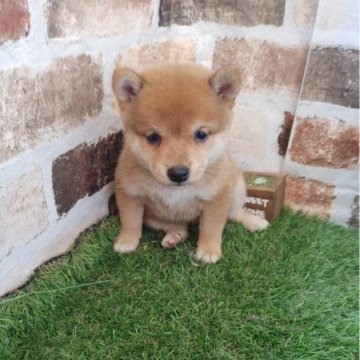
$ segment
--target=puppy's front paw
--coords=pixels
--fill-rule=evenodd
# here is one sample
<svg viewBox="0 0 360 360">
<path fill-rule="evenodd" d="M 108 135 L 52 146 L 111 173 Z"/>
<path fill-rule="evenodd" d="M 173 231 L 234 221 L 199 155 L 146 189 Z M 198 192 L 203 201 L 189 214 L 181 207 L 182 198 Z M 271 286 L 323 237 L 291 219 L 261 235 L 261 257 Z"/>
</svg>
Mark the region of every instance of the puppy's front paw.
<svg viewBox="0 0 360 360">
<path fill-rule="evenodd" d="M 113 248 L 115 252 L 124 253 L 128 253 L 134 251 L 137 247 L 139 243 L 139 239 L 123 234 L 120 233 L 117 237 L 114 242 Z"/>
<path fill-rule="evenodd" d="M 222 254 L 221 253 L 221 249 L 216 247 L 204 247 L 198 246 L 196 253 L 196 258 L 201 261 L 205 263 L 213 263 L 217 262 L 220 258 Z"/>
</svg>

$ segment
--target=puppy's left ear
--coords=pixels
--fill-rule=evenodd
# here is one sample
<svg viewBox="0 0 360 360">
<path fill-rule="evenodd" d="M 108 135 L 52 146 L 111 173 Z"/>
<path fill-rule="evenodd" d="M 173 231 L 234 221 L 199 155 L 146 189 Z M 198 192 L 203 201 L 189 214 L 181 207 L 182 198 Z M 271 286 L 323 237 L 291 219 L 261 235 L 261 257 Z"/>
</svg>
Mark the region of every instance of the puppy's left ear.
<svg viewBox="0 0 360 360">
<path fill-rule="evenodd" d="M 220 69 L 213 74 L 209 80 L 210 85 L 217 95 L 222 99 L 228 103 L 230 107 L 234 107 L 235 100 L 240 88 L 240 72 L 238 68 L 233 66 L 228 66 L 230 67 L 225 67 Z"/>
</svg>

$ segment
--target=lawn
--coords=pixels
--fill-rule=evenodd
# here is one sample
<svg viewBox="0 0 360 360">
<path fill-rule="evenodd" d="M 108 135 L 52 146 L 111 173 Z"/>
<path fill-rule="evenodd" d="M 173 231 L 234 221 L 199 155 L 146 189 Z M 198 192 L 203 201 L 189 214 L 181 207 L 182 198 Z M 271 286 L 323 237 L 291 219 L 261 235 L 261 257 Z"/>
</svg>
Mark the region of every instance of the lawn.
<svg viewBox="0 0 360 360">
<path fill-rule="evenodd" d="M 120 255 L 112 252 L 112 242 L 120 227 L 116 217 L 109 217 L 80 236 L 73 251 L 41 267 L 34 278 L 22 289 L 0 301 L 0 359 L 87 359 L 283 359 L 358 359 L 358 231 L 347 229 L 285 210 L 266 232 L 251 234 L 238 224 L 227 223 L 223 238 L 223 258 L 215 265 L 199 264 L 194 257 L 197 226 L 192 227 L 190 241 L 172 250 L 163 250 L 159 244 L 163 234 L 146 229 L 139 249 L 132 254 Z"/>
</svg>

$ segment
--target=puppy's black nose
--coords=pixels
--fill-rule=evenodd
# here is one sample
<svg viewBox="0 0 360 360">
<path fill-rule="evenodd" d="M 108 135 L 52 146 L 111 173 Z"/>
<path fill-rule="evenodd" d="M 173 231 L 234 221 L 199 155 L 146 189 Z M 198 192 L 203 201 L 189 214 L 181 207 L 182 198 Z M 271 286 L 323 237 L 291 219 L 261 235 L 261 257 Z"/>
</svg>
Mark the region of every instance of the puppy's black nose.
<svg viewBox="0 0 360 360">
<path fill-rule="evenodd" d="M 169 179 L 173 182 L 179 183 L 179 184 L 187 180 L 189 176 L 190 173 L 189 168 L 179 165 L 181 166 L 176 166 L 172 167 L 167 170 L 167 175 Z"/>
</svg>

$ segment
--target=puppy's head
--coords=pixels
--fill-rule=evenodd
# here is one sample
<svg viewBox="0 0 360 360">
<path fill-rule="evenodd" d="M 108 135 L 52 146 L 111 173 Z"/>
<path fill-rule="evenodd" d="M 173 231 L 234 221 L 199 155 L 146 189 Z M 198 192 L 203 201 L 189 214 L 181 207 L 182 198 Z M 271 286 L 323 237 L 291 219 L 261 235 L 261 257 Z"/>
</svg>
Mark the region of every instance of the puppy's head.
<svg viewBox="0 0 360 360">
<path fill-rule="evenodd" d="M 127 144 L 142 165 L 150 171 L 157 181 L 164 185 L 180 185 L 193 184 L 199 181 L 209 166 L 217 160 L 224 150 L 227 142 L 232 108 L 239 90 L 240 82 L 239 72 L 237 68 L 229 67 L 212 72 L 200 66 L 187 64 L 189 65 L 171 65 L 151 68 L 141 73 L 137 73 L 127 68 L 118 68 L 113 75 L 112 87 L 121 111 Z"/>
</svg>

